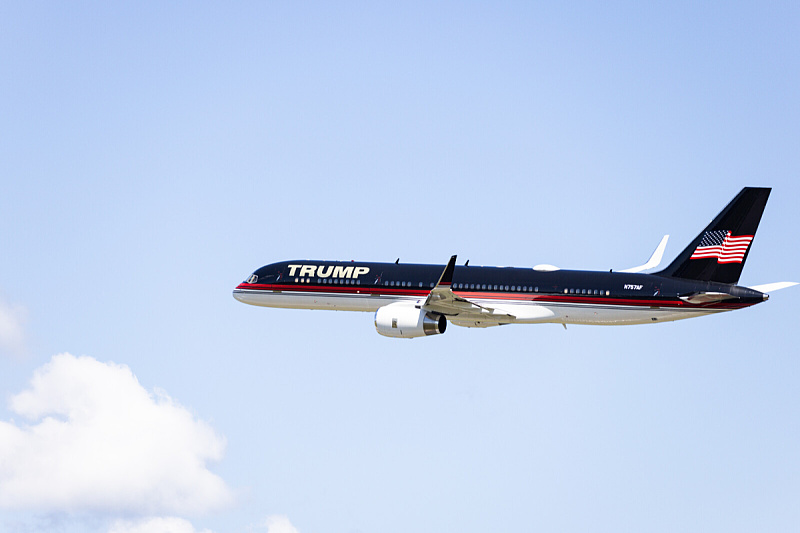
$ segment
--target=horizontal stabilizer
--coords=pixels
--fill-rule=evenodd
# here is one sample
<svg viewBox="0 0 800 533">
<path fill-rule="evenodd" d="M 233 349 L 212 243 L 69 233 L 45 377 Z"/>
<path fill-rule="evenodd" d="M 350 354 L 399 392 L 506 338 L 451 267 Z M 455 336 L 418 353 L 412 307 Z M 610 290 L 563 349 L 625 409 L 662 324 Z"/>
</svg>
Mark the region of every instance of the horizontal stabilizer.
<svg viewBox="0 0 800 533">
<path fill-rule="evenodd" d="M 642 265 L 619 271 L 620 272 L 635 273 L 654 268 L 660 264 L 670 235 L 665 235 L 657 247 L 648 261 Z"/>
<path fill-rule="evenodd" d="M 701 304 L 724 301 L 725 300 L 736 298 L 736 297 L 727 293 L 715 292 L 697 292 L 684 296 L 680 296 L 680 299 L 688 303 L 695 304 Z"/>
<path fill-rule="evenodd" d="M 749 287 L 754 290 L 764 293 L 772 292 L 793 286 L 798 285 L 798 282 L 777 282 L 775 283 L 766 284 Z"/>
</svg>

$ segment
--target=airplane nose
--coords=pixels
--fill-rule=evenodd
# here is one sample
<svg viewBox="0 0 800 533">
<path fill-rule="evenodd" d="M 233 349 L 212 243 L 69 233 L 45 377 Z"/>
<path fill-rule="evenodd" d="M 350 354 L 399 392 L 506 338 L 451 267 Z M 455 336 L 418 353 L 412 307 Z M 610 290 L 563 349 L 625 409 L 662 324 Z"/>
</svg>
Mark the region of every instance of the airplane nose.
<svg viewBox="0 0 800 533">
<path fill-rule="evenodd" d="M 237 288 L 233 290 L 233 297 L 237 300 L 243 303 L 248 303 L 246 297 L 245 292 L 241 290 L 243 287 L 241 283 Z"/>
</svg>

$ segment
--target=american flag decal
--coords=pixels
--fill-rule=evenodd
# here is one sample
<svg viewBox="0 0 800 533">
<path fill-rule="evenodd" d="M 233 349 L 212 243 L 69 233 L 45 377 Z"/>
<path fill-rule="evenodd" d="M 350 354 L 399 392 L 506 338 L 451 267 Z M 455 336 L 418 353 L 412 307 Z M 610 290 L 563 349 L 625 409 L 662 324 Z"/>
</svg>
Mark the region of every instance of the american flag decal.
<svg viewBox="0 0 800 533">
<path fill-rule="evenodd" d="M 730 231 L 726 230 L 705 231 L 698 246 L 690 258 L 691 259 L 699 259 L 716 258 L 718 264 L 733 263 L 742 263 L 745 254 L 754 236 L 752 235 L 732 236 Z"/>
</svg>

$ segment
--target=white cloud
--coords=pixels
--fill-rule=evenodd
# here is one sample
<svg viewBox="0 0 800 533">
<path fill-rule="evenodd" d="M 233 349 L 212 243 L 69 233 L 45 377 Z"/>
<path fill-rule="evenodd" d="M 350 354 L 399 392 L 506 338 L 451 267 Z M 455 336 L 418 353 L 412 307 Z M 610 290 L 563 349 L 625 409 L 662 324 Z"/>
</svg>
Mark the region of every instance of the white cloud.
<svg viewBox="0 0 800 533">
<path fill-rule="evenodd" d="M 23 352 L 25 336 L 24 331 L 23 324 L 25 320 L 26 313 L 25 309 L 19 306 L 12 306 L 0 300 L 0 353 L 7 354 L 19 354 Z"/>
<path fill-rule="evenodd" d="M 287 516 L 283 515 L 272 515 L 267 517 L 264 525 L 267 529 L 267 533 L 300 533 L 290 522 Z"/>
<path fill-rule="evenodd" d="M 182 518 L 174 517 L 155 517 L 136 521 L 125 521 L 121 520 L 114 523 L 107 533 L 213 533 L 207 529 L 197 531 L 189 521 Z"/>
<path fill-rule="evenodd" d="M 100 362 L 90 357 L 60 354 L 35 371 L 28 389 L 11 397 L 9 409 L 29 420 L 28 424 L 0 421 L 0 507 L 55 512 L 87 511 L 120 512 L 137 515 L 154 515 L 196 513 L 225 506 L 232 502 L 232 493 L 222 479 L 207 469 L 206 462 L 221 460 L 226 441 L 162 391 L 151 393 L 144 389 L 127 366 Z"/>
</svg>

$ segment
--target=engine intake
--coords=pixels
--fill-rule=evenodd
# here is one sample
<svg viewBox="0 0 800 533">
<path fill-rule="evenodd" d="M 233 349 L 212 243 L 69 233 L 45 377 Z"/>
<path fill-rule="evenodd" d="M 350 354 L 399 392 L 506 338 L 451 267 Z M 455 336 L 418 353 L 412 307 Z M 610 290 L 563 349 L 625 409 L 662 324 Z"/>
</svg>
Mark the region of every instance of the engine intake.
<svg viewBox="0 0 800 533">
<path fill-rule="evenodd" d="M 375 315 L 375 326 L 378 333 L 387 337 L 404 338 L 412 338 L 445 333 L 447 321 L 444 315 L 427 312 L 418 308 L 412 303 L 399 302 L 387 305 L 378 309 Z"/>
</svg>

